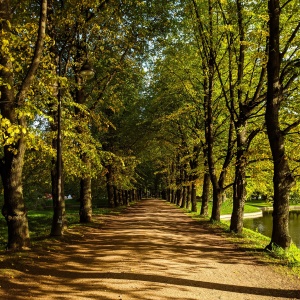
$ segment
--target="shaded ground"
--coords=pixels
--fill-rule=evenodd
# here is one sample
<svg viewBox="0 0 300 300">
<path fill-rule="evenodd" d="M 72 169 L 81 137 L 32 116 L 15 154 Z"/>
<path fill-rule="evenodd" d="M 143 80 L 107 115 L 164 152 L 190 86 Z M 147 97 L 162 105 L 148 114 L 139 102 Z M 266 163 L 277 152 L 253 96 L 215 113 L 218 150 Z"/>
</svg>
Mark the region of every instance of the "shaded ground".
<svg viewBox="0 0 300 300">
<path fill-rule="evenodd" d="M 19 258 L 12 261 L 0 256 L 1 269 L 0 276 L 0 299 L 94 299 L 131 300 L 136 299 L 167 300 L 182 299 L 186 300 L 219 299 L 300 299 L 300 281 L 277 273 L 270 267 L 243 252 L 224 239 L 188 217 L 180 210 L 160 200 L 148 199 L 128 208 L 123 215 L 102 217 L 105 225 L 92 227 L 78 227 L 71 229 L 64 240 L 55 245 L 55 241 L 45 249 L 35 249 L 30 252 L 16 254 Z"/>
</svg>

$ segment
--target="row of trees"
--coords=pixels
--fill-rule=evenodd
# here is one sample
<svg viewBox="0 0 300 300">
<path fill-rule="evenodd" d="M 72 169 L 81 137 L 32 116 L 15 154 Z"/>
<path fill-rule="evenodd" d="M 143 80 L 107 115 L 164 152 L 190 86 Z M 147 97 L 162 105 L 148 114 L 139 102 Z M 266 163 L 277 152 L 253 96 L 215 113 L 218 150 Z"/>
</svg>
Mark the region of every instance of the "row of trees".
<svg viewBox="0 0 300 300">
<path fill-rule="evenodd" d="M 6 220 L 8 229 L 8 249 L 20 249 L 30 245 L 26 205 L 23 192 L 24 174 L 32 186 L 25 186 L 26 192 L 46 186 L 45 192 L 51 192 L 54 210 L 51 235 L 62 235 L 66 227 L 64 182 L 76 182 L 80 204 L 80 222 L 90 222 L 92 217 L 92 180 L 102 179 L 107 188 L 109 205 L 114 206 L 138 197 L 139 179 L 135 172 L 138 161 L 132 150 L 142 133 L 131 130 L 140 120 L 142 86 L 144 78 L 142 63 L 151 40 L 160 33 L 160 28 L 165 28 L 170 20 L 170 10 L 173 4 L 158 0 L 151 3 L 144 1 L 94 1 L 60 0 L 24 1 L 5 0 L 0 2 L 1 26 L 0 72 L 1 84 L 0 116 L 1 150 L 0 168 L 2 181 L 3 203 L 2 213 Z M 83 74 L 92 71 L 94 76 L 91 80 Z"/>
<path fill-rule="evenodd" d="M 28 198 L 47 191 L 52 194 L 54 210 L 51 235 L 61 235 L 66 227 L 64 194 L 77 193 L 80 204 L 80 222 L 92 221 L 92 195 L 106 190 L 108 205 L 115 206 L 141 196 L 136 190 L 148 190 L 155 196 L 162 190 L 165 198 L 181 206 L 197 210 L 197 192 L 202 194 L 201 214 L 206 215 L 209 198 L 213 198 L 212 220 L 220 220 L 220 207 L 226 196 L 233 199 L 231 230 L 240 233 L 243 227 L 243 212 L 247 194 L 256 191 L 265 194 L 274 194 L 274 227 L 269 249 L 275 244 L 285 248 L 289 247 L 288 220 L 289 193 L 295 182 L 299 158 L 295 145 L 298 140 L 299 111 L 298 107 L 299 37 L 300 24 L 297 16 L 300 6 L 296 0 L 288 0 L 284 3 L 274 0 L 262 4 L 237 0 L 214 0 L 148 1 L 104 0 L 100 1 L 54 0 L 28 1 L 5 0 L 0 2 L 1 25 L 0 72 L 0 111 L 1 155 L 0 166 L 4 198 L 2 213 L 8 223 L 8 249 L 19 249 L 30 245 L 26 205 Z M 85 77 L 86 72 L 93 73 L 93 78 Z"/>
<path fill-rule="evenodd" d="M 272 194 L 272 198 L 274 205 L 272 238 L 268 248 L 272 248 L 274 244 L 287 249 L 291 242 L 288 230 L 289 208 L 289 195 L 292 188 L 298 189 L 295 185 L 298 172 L 299 155 L 295 150 L 299 137 L 299 33 L 300 23 L 295 14 L 300 8 L 296 1 L 287 1 L 283 3 L 273 0 L 264 3 L 240 1 L 200 1 L 192 0 L 186 2 L 182 29 L 170 36 L 162 53 L 157 59 L 153 71 L 152 99 L 155 110 L 154 124 L 160 128 L 160 139 L 173 150 L 171 157 L 162 156 L 160 173 L 164 175 L 167 192 L 166 198 L 182 206 L 190 202 L 195 204 L 195 185 L 202 185 L 202 214 L 206 216 L 210 190 L 212 190 L 213 206 L 211 220 L 220 221 L 220 207 L 227 194 L 234 201 L 230 229 L 241 234 L 243 227 L 243 213 L 248 191 Z"/>
</svg>

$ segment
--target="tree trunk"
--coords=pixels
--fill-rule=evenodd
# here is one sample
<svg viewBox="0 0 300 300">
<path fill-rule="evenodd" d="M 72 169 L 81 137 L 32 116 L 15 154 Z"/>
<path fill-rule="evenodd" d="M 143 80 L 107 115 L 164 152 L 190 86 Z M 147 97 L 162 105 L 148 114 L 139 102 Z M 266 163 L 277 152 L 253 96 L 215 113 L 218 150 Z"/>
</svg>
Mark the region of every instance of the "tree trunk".
<svg viewBox="0 0 300 300">
<path fill-rule="evenodd" d="M 236 160 L 235 175 L 235 179 L 233 189 L 233 209 L 232 213 L 231 218 L 230 230 L 236 233 L 242 233 L 243 229 L 244 206 L 246 199 L 246 166 L 247 168 L 246 147 L 247 140 L 246 131 L 246 126 L 244 123 L 243 126 L 238 126 L 236 131 L 237 137 L 237 149 Z"/>
<path fill-rule="evenodd" d="M 80 183 L 80 212 L 79 210 L 80 218 L 80 222 L 83 223 L 88 223 L 92 221 L 92 197 L 91 192 L 92 188 L 91 183 L 91 177 L 89 176 L 85 178 L 81 178 Z"/>
<path fill-rule="evenodd" d="M 279 45 L 280 33 L 280 0 L 268 0 L 268 6 L 270 19 L 269 22 L 269 58 L 267 66 L 268 79 L 267 100 L 266 112 L 265 117 L 268 137 L 272 154 L 274 169 L 273 179 L 274 191 L 273 214 L 273 227 L 271 241 L 267 248 L 271 250 L 274 244 L 285 249 L 289 248 L 291 241 L 288 224 L 289 220 L 289 196 L 290 190 L 295 181 L 289 167 L 288 160 L 285 152 L 284 141 L 284 132 L 280 129 L 279 118 L 280 103 L 283 99 L 282 83 L 280 81 L 280 72 L 281 58 Z"/>
<path fill-rule="evenodd" d="M 54 236 L 60 236 L 64 233 L 63 232 L 67 225 L 66 219 L 65 208 L 64 190 L 62 182 L 59 183 L 56 166 L 57 162 L 54 158 L 52 164 L 51 177 L 52 185 L 52 189 L 53 211 L 53 215 L 51 231 L 51 235 Z M 53 143 L 53 147 L 56 147 L 56 144 L 57 140 L 55 139 L 51 142 Z M 60 188 L 58 188 L 58 184 L 62 184 Z"/>
<path fill-rule="evenodd" d="M 51 232 L 51 236 L 62 236 L 66 225 L 65 212 L 65 204 L 63 183 L 62 158 L 62 138 L 61 119 L 62 99 L 61 90 L 58 85 L 58 95 L 57 93 L 58 98 L 57 119 L 57 126 L 56 149 L 56 153 L 57 155 L 55 163 L 55 178 L 56 182 L 52 183 L 56 188 L 55 197 L 53 197 L 53 211 L 54 209 L 53 215 Z"/>
<path fill-rule="evenodd" d="M 187 207 L 186 206 L 187 198 L 187 186 L 184 185 L 183 187 L 182 198 L 182 202 L 180 207 L 183 208 Z"/>
<path fill-rule="evenodd" d="M 210 220 L 213 221 L 218 221 L 218 222 L 220 221 L 221 203 L 222 205 L 223 192 L 220 188 L 215 186 L 214 188 L 213 186 L 213 204 L 211 218 Z"/>
<path fill-rule="evenodd" d="M 124 205 L 123 200 L 123 195 L 122 190 L 118 189 L 118 199 L 119 205 Z"/>
<path fill-rule="evenodd" d="M 173 188 L 171 190 L 171 203 L 175 203 L 176 197 L 175 196 L 175 192 Z"/>
<path fill-rule="evenodd" d="M 169 188 L 167 188 L 167 192 L 166 193 L 167 197 L 166 198 L 168 199 L 165 199 L 169 202 L 171 202 L 171 189 Z"/>
<path fill-rule="evenodd" d="M 53 199 L 53 217 L 52 222 L 51 235 L 56 236 L 62 235 L 65 228 L 66 228 L 65 205 L 63 182 L 62 150 L 61 127 L 61 102 L 62 98 L 60 84 L 56 78 L 51 90 L 53 99 L 57 99 L 58 105 L 52 101 L 49 105 L 49 112 L 53 118 L 53 122 L 50 123 L 51 130 L 53 133 L 57 132 L 56 136 L 52 140 L 52 148 L 55 153 L 56 151 L 56 158 L 52 158 L 51 163 L 52 201 Z M 52 73 L 53 79 L 60 75 L 60 70 L 61 70 L 59 54 L 57 43 L 53 43 L 50 49 L 52 60 Z M 54 17 L 54 5 L 52 0 L 48 0 L 48 34 L 52 40 L 56 41 L 56 31 Z"/>
<path fill-rule="evenodd" d="M 116 186 L 114 184 L 113 187 L 113 195 L 114 203 L 114 207 L 118 207 L 119 205 L 118 190 Z"/>
<path fill-rule="evenodd" d="M 15 155 L 7 145 L 4 150 L 4 162 L 1 166 L 1 172 L 4 191 L 4 204 L 2 209 L 2 213 L 6 220 L 8 229 L 8 238 L 7 249 L 12 250 L 19 250 L 25 248 L 30 247 L 30 241 L 28 225 L 27 211 L 24 202 L 22 188 L 22 174 L 24 159 L 25 147 L 25 143 L 23 139 L 20 139 L 16 146 L 17 153 Z"/>
<path fill-rule="evenodd" d="M 176 205 L 178 205 L 180 207 L 182 203 L 182 188 L 180 187 L 181 188 L 177 188 L 176 195 Z"/>
<path fill-rule="evenodd" d="M 85 167 L 87 171 L 82 175 L 80 187 L 80 209 L 79 213 L 80 217 L 80 222 L 87 223 L 92 221 L 92 196 L 91 177 L 90 173 L 91 169 L 91 165 L 90 160 L 87 152 L 83 152 L 81 156 L 81 160 Z M 84 82 L 83 78 L 79 75 L 80 69 L 75 67 L 76 76 L 76 80 L 77 86 L 75 98 L 76 103 L 81 104 L 85 104 L 86 98 L 84 87 Z M 87 127 L 89 123 L 86 116 L 82 112 L 79 108 L 75 107 L 75 113 L 81 121 L 81 124 L 76 127 L 77 135 L 81 136 L 87 133 Z M 76 57 L 77 63 L 81 66 L 85 58 L 83 58 L 82 47 L 80 40 L 77 46 L 77 53 Z"/>
<path fill-rule="evenodd" d="M 197 179 L 193 176 L 192 188 L 191 193 L 191 207 L 192 205 L 191 210 L 193 212 L 197 212 L 197 206 L 196 191 L 196 185 L 194 180 Z"/>
<path fill-rule="evenodd" d="M 128 190 L 125 190 L 125 196 L 124 194 L 125 201 L 125 203 L 128 207 L 129 205 L 129 201 Z"/>
<path fill-rule="evenodd" d="M 80 218 L 80 222 L 83 223 L 88 223 L 92 221 L 92 186 L 91 182 L 92 182 L 90 175 L 85 178 L 81 178 L 80 183 L 80 213 L 79 211 Z"/>
<path fill-rule="evenodd" d="M 192 188 L 192 184 L 189 184 L 187 187 L 187 197 L 186 204 L 185 208 L 188 209 L 190 208 L 191 202 L 191 196 L 192 198 L 191 194 L 192 194 L 191 192 Z"/>
<path fill-rule="evenodd" d="M 59 103 L 57 121 L 57 138 L 53 140 L 53 145 L 56 145 L 57 155 L 56 159 L 53 164 L 54 168 L 52 170 L 52 185 L 53 207 L 53 215 L 51 232 L 51 236 L 59 236 L 63 235 L 63 233 L 66 227 L 65 204 L 64 193 L 62 165 L 62 148 L 61 125 L 61 96 L 59 90 L 58 98 Z"/>
<path fill-rule="evenodd" d="M 200 215 L 203 216 L 208 216 L 208 204 L 209 200 L 210 184 L 210 176 L 208 172 L 205 172 L 203 182 L 203 183 L 202 202 L 201 207 Z"/>
</svg>

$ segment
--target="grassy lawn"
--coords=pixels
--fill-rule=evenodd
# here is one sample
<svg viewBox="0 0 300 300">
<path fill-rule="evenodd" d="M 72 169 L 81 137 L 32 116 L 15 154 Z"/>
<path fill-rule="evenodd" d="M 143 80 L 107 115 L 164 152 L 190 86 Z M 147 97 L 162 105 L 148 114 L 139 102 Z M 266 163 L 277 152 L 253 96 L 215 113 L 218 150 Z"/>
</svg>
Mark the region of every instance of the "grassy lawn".
<svg viewBox="0 0 300 300">
<path fill-rule="evenodd" d="M 43 210 L 28 210 L 28 217 L 30 236 L 31 240 L 33 243 L 37 240 L 42 238 L 46 238 L 50 234 L 52 221 L 53 213 L 52 209 L 47 209 Z M 80 225 L 79 220 L 79 208 L 66 209 L 66 215 L 68 227 L 76 225 Z M 2 215 L 0 218 L 0 250 L 3 250 L 7 242 L 7 228 L 6 221 Z M 93 210 L 93 215 L 117 214 L 121 212 L 125 207 L 121 206 L 113 209 L 107 208 L 97 208 Z"/>
<path fill-rule="evenodd" d="M 262 251 L 270 242 L 270 238 L 250 229 L 244 228 L 242 234 L 238 235 L 230 232 L 229 227 L 229 221 L 225 221 L 212 223 L 208 223 L 209 217 L 200 217 L 200 213 L 201 203 L 198 203 L 198 208 L 197 213 L 188 212 L 188 214 L 193 218 L 202 222 L 206 220 L 208 227 L 220 229 L 223 233 L 223 235 L 241 248 L 254 255 L 259 255 L 264 260 L 283 269 L 282 271 L 291 273 L 300 278 L 300 249 L 296 247 L 293 243 L 290 248 L 286 251 L 280 248 L 276 249 L 272 252 Z M 273 204 L 264 202 L 254 201 L 252 202 L 246 202 L 245 207 L 245 213 L 259 212 L 261 207 L 269 207 Z M 232 210 L 232 203 L 228 200 L 222 204 L 221 210 L 221 214 L 231 214 Z M 211 216 L 212 202 L 209 202 L 209 211 L 208 216 Z"/>
<path fill-rule="evenodd" d="M 247 202 L 245 203 L 244 212 L 246 213 L 250 213 L 259 212 L 260 210 L 260 208 L 265 207 L 272 206 L 272 204 L 271 203 L 261 202 L 256 201 L 254 202 Z M 221 209 L 221 215 L 231 214 L 232 212 L 232 201 L 227 200 L 222 204 Z M 212 207 L 212 202 L 209 202 L 208 213 L 208 215 L 211 215 Z M 197 205 L 197 209 L 200 213 L 201 206 L 201 202 L 198 202 Z"/>
</svg>

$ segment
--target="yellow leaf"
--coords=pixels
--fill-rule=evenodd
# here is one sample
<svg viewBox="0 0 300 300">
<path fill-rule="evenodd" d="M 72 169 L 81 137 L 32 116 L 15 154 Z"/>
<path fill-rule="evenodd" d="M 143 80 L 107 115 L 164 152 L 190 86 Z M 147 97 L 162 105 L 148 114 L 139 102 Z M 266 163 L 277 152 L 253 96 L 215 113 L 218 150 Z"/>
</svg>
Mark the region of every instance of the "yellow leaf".
<svg viewBox="0 0 300 300">
<path fill-rule="evenodd" d="M 3 46 L 9 45 L 9 41 L 5 39 L 3 39 L 2 42 Z"/>
</svg>

